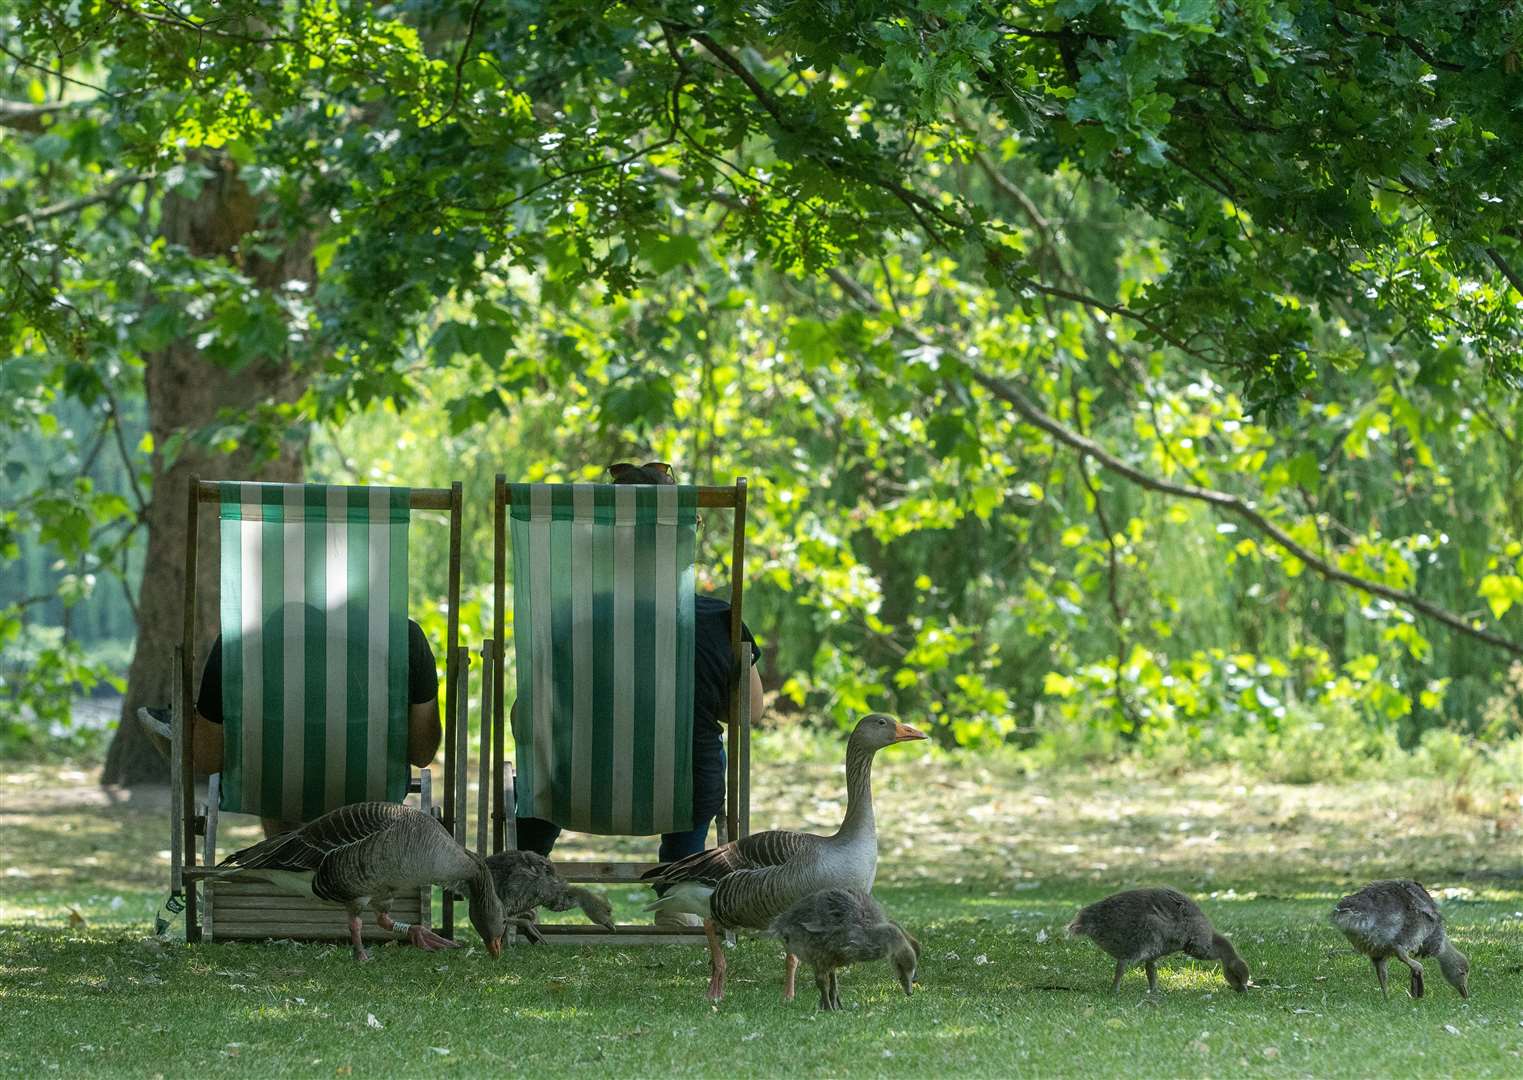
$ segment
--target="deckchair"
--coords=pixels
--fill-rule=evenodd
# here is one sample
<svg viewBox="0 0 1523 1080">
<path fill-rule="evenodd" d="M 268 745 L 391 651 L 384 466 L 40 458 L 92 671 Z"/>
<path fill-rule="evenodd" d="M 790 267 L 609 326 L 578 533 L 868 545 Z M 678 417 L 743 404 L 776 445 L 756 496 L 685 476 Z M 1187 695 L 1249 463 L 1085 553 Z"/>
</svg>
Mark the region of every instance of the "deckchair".
<svg viewBox="0 0 1523 1080">
<path fill-rule="evenodd" d="M 280 938 L 339 938 L 330 906 L 282 893 L 268 883 L 216 876 L 218 814 L 229 811 L 305 822 L 346 803 L 373 800 L 399 801 L 416 792 L 425 811 L 436 814 L 429 769 L 412 778 L 407 759 L 407 632 L 408 534 L 413 510 L 449 510 L 450 531 L 445 700 L 444 824 L 461 843 L 465 837 L 464 769 L 467 650 L 458 646 L 462 487 L 421 489 L 201 481 L 192 476 L 188 493 L 183 639 L 176 649 L 171 728 L 171 912 L 183 906 L 187 941 Z M 195 703 L 196 564 L 201 507 L 215 504 L 220 521 L 219 575 L 225 745 L 222 771 L 209 778 L 207 805 L 196 813 L 189 723 Z M 396 897 L 391 913 L 404 922 L 432 925 L 432 890 L 420 890 L 416 897 Z M 453 934 L 454 897 L 445 892 L 442 932 Z M 366 912 L 363 934 L 369 939 L 392 939 Z M 203 837 L 201 865 L 197 865 L 197 836 Z"/>
<path fill-rule="evenodd" d="M 741 636 L 745 546 L 746 480 L 740 477 L 733 487 L 509 484 L 499 473 L 494 498 L 494 635 L 482 649 L 493 682 L 490 700 L 483 696 L 481 803 L 477 828 L 483 848 L 490 812 L 493 851 L 516 846 L 515 816 L 544 818 L 573 831 L 610 835 L 650 835 L 692 828 L 693 595 L 697 508 L 729 509 L 733 513 L 730 636 L 738 675 L 730 697 L 726 807 L 719 840 L 742 838 L 749 830 L 749 676 L 751 646 Z M 539 927 L 548 942 L 626 944 L 703 938 L 703 931 L 622 925 L 615 931 L 579 925 Z M 505 757 L 505 681 L 506 559 L 510 530 L 513 555 L 513 611 L 517 690 L 514 726 L 518 770 Z M 635 882 L 653 862 L 557 862 L 559 872 L 573 882 Z"/>
</svg>

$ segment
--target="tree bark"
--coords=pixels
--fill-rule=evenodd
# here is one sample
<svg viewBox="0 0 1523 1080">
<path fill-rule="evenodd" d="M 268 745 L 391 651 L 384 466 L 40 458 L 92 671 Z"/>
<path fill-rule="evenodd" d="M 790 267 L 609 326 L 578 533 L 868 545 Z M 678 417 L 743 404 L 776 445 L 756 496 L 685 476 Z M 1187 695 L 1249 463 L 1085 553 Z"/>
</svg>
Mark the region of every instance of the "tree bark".
<svg viewBox="0 0 1523 1080">
<path fill-rule="evenodd" d="M 166 462 L 162 449 L 176 433 L 190 434 L 214 420 L 220 410 L 294 401 L 307 386 L 310 372 L 285 361 L 227 368 L 206 361 L 189 338 L 145 356 L 148 424 L 154 443 L 151 493 L 145 513 L 147 548 L 139 605 L 136 640 L 120 722 L 109 750 L 101 782 L 128 786 L 167 782 L 169 765 L 143 734 L 134 714 L 140 705 L 166 705 L 171 701 L 173 648 L 180 641 L 183 618 L 187 487 L 190 476 L 297 482 L 302 479 L 305 437 L 284 440 L 275 459 L 259 459 L 246 447 L 225 454 L 187 440 L 173 462 Z M 226 258 L 266 289 L 290 280 L 315 281 L 311 236 L 288 237 L 278 257 L 268 260 L 241 252 L 240 242 L 260 225 L 260 207 L 228 159 L 211 159 L 212 175 L 195 198 L 167 195 L 162 206 L 161 235 L 201 258 Z M 214 520 L 202 519 L 198 542 L 196 638 L 193 663 L 197 671 L 217 630 L 218 594 L 217 531 Z"/>
</svg>

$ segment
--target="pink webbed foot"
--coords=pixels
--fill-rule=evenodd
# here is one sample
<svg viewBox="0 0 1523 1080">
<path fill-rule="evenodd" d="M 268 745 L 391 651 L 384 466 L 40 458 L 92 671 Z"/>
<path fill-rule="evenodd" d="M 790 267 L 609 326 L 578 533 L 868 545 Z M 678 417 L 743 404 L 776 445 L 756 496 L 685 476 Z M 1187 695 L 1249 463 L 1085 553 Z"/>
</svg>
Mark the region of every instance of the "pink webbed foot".
<svg viewBox="0 0 1523 1080">
<path fill-rule="evenodd" d="M 425 951 L 436 951 L 461 947 L 461 943 L 445 938 L 437 934 L 430 929 L 419 924 L 411 924 L 407 931 L 407 937 L 412 945 Z"/>
</svg>

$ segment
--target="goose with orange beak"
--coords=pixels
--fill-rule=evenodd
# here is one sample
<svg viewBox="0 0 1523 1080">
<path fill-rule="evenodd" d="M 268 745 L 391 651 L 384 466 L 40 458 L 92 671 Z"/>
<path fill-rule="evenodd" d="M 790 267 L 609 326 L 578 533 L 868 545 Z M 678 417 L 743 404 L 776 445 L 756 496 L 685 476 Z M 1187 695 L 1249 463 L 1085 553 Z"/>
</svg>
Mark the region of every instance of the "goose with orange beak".
<svg viewBox="0 0 1523 1080">
<path fill-rule="evenodd" d="M 847 810 L 837 833 L 823 836 L 791 830 L 770 830 L 655 867 L 642 876 L 661 894 L 646 910 L 686 912 L 703 918 L 710 949 L 711 975 L 707 997 L 714 1003 L 723 997 L 727 964 L 717 935 L 720 929 L 766 930 L 772 921 L 799 900 L 823 889 L 842 888 L 870 892 L 876 875 L 877 840 L 871 793 L 871 767 L 877 751 L 896 743 L 927 739 L 925 733 L 886 714 L 872 713 L 860 719 L 848 740 L 846 758 Z M 784 998 L 793 1000 L 798 957 L 790 952 L 786 959 Z"/>
</svg>

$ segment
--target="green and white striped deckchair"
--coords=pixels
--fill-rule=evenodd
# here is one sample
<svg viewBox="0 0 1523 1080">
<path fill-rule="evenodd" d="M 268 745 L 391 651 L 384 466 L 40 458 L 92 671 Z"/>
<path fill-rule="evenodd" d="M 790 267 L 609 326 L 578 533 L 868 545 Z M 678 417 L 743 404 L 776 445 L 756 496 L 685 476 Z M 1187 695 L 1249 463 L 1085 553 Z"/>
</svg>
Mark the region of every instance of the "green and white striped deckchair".
<svg viewBox="0 0 1523 1080">
<path fill-rule="evenodd" d="M 187 940 L 333 936 L 332 911 L 262 883 L 219 878 L 216 872 L 218 810 L 303 822 L 347 803 L 371 800 L 402 801 L 412 789 L 431 810 L 431 777 L 425 768 L 413 784 L 408 761 L 408 538 L 411 510 L 448 511 L 450 530 L 443 722 L 446 730 L 443 823 L 464 842 L 464 757 L 468 651 L 458 645 L 462 490 L 458 482 L 448 488 L 343 487 L 197 480 L 193 476 L 188 489 L 183 638 L 177 649 L 172 729 L 171 910 L 183 903 Z M 206 808 L 197 813 L 190 732 L 198 677 L 196 564 L 201 506 L 216 505 L 220 522 L 219 574 L 224 736 L 223 769 L 211 778 Z M 392 913 L 404 921 L 431 924 L 431 889 L 394 900 Z M 442 930 L 453 931 L 453 898 L 446 892 Z M 390 938 L 369 920 L 366 938 Z M 200 866 L 197 857 L 197 836 L 205 837 Z"/>
<path fill-rule="evenodd" d="M 747 482 L 740 476 L 732 486 L 510 484 L 499 472 L 494 491 L 494 633 L 482 646 L 492 686 L 483 686 L 478 844 L 496 851 L 516 847 L 516 816 L 547 819 L 575 831 L 608 835 L 644 835 L 685 830 L 693 826 L 692 768 L 695 556 L 698 508 L 731 519 L 730 642 L 737 673 L 750 670 L 750 649 L 742 634 Z M 743 838 L 749 828 L 749 680 L 741 677 L 730 687 L 726 807 L 719 840 Z M 702 929 L 641 926 L 540 925 L 532 938 L 548 942 L 626 944 L 704 940 Z M 556 861 L 560 875 L 572 882 L 635 882 L 653 863 L 592 860 Z M 511 711 L 518 769 L 506 758 L 506 653 L 514 653 L 518 694 Z M 513 623 L 511 647 L 502 647 L 510 609 Z M 513 558 L 511 601 L 507 568 L 510 533 Z"/>
<path fill-rule="evenodd" d="M 409 488 L 223 482 L 219 484 L 224 751 L 219 809 L 293 821 L 307 821 L 341 805 L 368 800 L 402 801 L 408 788 L 407 627 Z"/>
<path fill-rule="evenodd" d="M 694 621 L 694 568 L 698 491 L 692 486 L 510 485 L 513 562 L 513 622 L 517 660 L 517 815 L 546 819 L 577 832 L 644 836 L 692 828 L 692 758 Z"/>
</svg>

